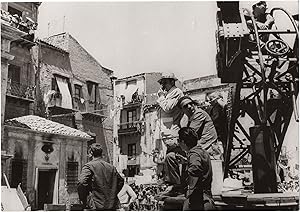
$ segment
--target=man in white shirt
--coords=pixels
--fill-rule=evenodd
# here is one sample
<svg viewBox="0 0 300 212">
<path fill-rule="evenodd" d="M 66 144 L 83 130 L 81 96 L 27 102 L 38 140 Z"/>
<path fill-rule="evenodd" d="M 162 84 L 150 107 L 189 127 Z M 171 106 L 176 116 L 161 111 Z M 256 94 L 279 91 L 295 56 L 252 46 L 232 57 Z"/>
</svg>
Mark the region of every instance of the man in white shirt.
<svg viewBox="0 0 300 212">
<path fill-rule="evenodd" d="M 161 84 L 161 88 L 158 92 L 158 97 L 157 103 L 159 104 L 158 113 L 160 139 L 162 140 L 167 149 L 166 154 L 164 167 L 165 175 L 165 182 L 171 186 L 166 191 L 172 191 L 174 194 L 180 192 L 181 186 L 181 182 L 180 165 L 176 158 L 176 154 L 185 154 L 178 145 L 177 141 L 178 137 L 178 132 L 180 128 L 180 122 L 184 114 L 181 110 L 177 105 L 178 100 L 184 95 L 181 89 L 175 86 L 175 83 L 177 79 L 173 73 L 163 73 L 161 78 L 157 81 Z"/>
<path fill-rule="evenodd" d="M 128 211 L 131 204 L 136 201 L 137 197 L 136 193 L 133 190 L 127 183 L 128 182 L 125 182 L 122 188 L 118 194 L 118 198 L 120 202 L 120 209 L 123 210 Z M 122 177 L 122 174 L 121 175 Z"/>
</svg>

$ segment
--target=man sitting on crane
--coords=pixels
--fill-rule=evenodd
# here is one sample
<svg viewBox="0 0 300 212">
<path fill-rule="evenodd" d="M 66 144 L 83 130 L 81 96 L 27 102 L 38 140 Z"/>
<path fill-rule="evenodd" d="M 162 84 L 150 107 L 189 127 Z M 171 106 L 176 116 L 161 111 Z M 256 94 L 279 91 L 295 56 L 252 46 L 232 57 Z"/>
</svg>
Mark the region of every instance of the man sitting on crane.
<svg viewBox="0 0 300 212">
<path fill-rule="evenodd" d="M 253 5 L 252 6 L 252 12 L 257 26 L 259 30 L 266 30 L 271 29 L 274 23 L 274 19 L 271 14 L 266 12 L 267 8 L 267 5 L 265 1 L 261 1 Z M 264 43 L 268 41 L 269 37 L 269 34 L 260 34 L 259 36 L 260 40 Z M 247 23 L 249 29 L 253 31 L 254 29 L 253 25 L 252 20 L 248 20 Z M 253 37 L 250 37 L 250 39 L 255 40 Z"/>
</svg>

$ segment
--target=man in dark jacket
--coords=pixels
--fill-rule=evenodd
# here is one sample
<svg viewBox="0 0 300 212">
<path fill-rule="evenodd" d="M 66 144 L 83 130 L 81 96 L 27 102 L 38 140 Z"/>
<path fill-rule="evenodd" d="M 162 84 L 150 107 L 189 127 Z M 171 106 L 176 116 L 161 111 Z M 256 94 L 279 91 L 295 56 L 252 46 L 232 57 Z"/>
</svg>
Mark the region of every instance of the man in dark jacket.
<svg viewBox="0 0 300 212">
<path fill-rule="evenodd" d="M 198 136 L 192 128 L 184 127 L 179 130 L 179 144 L 183 150 L 188 151 L 187 166 L 187 172 L 188 176 L 187 183 L 186 201 L 184 203 L 183 210 L 214 210 L 215 208 L 213 201 L 211 192 L 212 174 L 212 167 L 209 154 L 198 145 L 197 144 Z"/>
<path fill-rule="evenodd" d="M 206 112 L 209 114 L 212 120 L 214 125 L 217 132 L 218 138 L 222 143 L 223 145 L 223 149 L 227 148 L 226 147 L 227 138 L 228 130 L 227 131 L 228 123 L 226 111 L 226 104 L 221 105 L 222 98 L 220 94 L 216 92 L 214 92 L 209 94 L 208 93 L 207 97 L 210 103 L 210 105 L 207 110 Z"/>
<path fill-rule="evenodd" d="M 100 143 L 95 143 L 90 146 L 89 153 L 92 157 L 92 160 L 84 165 L 81 173 L 79 177 L 78 190 L 79 198 L 83 205 L 87 208 L 94 210 L 116 210 L 119 204 L 119 201 L 117 195 L 122 188 L 124 184 L 124 180 L 117 171 L 115 167 L 108 163 L 102 160 L 102 149 Z"/>
<path fill-rule="evenodd" d="M 198 138 L 198 143 L 202 148 L 202 149 L 206 150 L 213 159 L 222 159 L 222 155 L 223 151 L 222 143 L 218 141 L 218 138 L 216 130 L 214 126 L 213 122 L 210 117 L 205 111 L 198 107 L 196 102 L 192 100 L 189 96 L 184 96 L 178 100 L 178 105 L 187 116 L 188 117 L 188 121 L 185 126 L 192 128 L 197 134 Z"/>
</svg>

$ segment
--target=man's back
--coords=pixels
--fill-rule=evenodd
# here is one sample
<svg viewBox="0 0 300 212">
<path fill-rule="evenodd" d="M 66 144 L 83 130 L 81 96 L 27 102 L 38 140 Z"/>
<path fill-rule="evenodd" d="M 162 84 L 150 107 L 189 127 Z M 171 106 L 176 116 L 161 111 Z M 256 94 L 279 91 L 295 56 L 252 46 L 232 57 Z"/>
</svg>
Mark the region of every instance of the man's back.
<svg viewBox="0 0 300 212">
<path fill-rule="evenodd" d="M 88 198 L 87 203 L 90 207 L 99 210 L 114 210 L 117 208 L 118 202 L 117 194 L 121 189 L 124 183 L 123 179 L 118 173 L 115 167 L 99 158 L 96 158 L 83 166 L 82 172 L 79 178 L 79 192 L 79 196 L 84 195 L 85 192 L 80 192 L 85 189 L 91 191 L 92 195 Z"/>
<path fill-rule="evenodd" d="M 217 140 L 217 133 L 212 121 L 210 117 L 205 111 L 200 108 L 196 108 L 194 113 L 189 119 L 189 121 L 188 126 L 194 129 L 197 133 L 200 139 L 200 145 L 201 145 L 203 149 L 207 149 L 211 144 Z"/>
</svg>

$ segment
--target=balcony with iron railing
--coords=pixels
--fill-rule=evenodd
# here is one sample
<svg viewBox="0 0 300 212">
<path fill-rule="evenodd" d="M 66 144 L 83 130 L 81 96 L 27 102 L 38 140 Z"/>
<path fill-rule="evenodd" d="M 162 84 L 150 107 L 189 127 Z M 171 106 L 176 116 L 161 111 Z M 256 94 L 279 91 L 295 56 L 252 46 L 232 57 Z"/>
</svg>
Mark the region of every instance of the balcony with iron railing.
<svg viewBox="0 0 300 212">
<path fill-rule="evenodd" d="M 23 84 L 19 82 L 17 82 L 11 81 L 9 78 L 7 85 L 7 89 L 6 93 L 7 95 L 19 98 L 30 100 L 34 100 L 34 86 L 30 86 Z"/>
<path fill-rule="evenodd" d="M 146 122 L 142 121 L 134 121 L 130 122 L 125 122 L 118 125 L 118 133 L 119 135 L 126 134 L 138 133 L 141 134 L 143 132 L 144 124 Z"/>
</svg>

